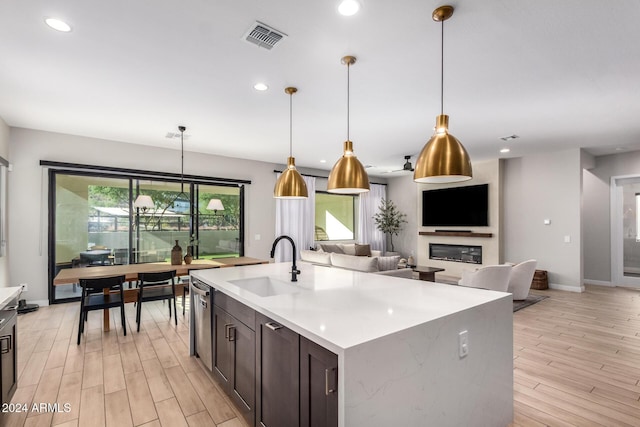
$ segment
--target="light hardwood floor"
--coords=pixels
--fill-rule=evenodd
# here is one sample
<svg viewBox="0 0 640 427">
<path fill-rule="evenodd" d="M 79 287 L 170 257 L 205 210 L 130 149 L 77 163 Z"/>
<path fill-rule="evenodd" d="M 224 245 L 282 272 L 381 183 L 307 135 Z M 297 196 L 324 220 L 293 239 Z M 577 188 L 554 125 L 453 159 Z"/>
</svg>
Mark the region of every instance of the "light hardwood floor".
<svg viewBox="0 0 640 427">
<path fill-rule="evenodd" d="M 127 336 L 123 336 L 118 309 L 111 309 L 111 332 L 102 332 L 102 315 L 100 311 L 91 312 L 81 344 L 76 345 L 79 310 L 79 303 L 63 304 L 40 308 L 37 312 L 18 316 L 18 388 L 12 402 L 26 405 L 31 410 L 33 403 L 60 403 L 60 412 L 44 412 L 10 413 L 3 423 L 8 427 L 19 426 L 115 426 L 172 427 L 176 426 L 247 427 L 225 396 L 203 368 L 200 361 L 188 355 L 188 312 L 183 318 L 181 306 L 178 301 L 178 327 L 169 319 L 167 305 L 162 302 L 143 303 L 141 332 L 135 332 L 135 309 L 133 304 L 126 304 Z M 69 403 L 69 411 L 64 411 L 64 403 Z"/>
<path fill-rule="evenodd" d="M 30 405 L 34 403 L 70 403 L 70 412 L 33 412 L 9 414 L 6 426 L 191 426 L 247 427 L 227 399 L 196 359 L 188 357 L 188 326 L 179 306 L 179 327 L 169 321 L 167 308 L 159 302 L 143 305 L 143 325 L 140 333 L 135 332 L 135 314 L 132 303 L 127 306 L 128 336 L 122 336 L 117 310 L 112 313 L 112 332 L 101 332 L 101 313 L 91 313 L 87 329 L 80 346 L 76 345 L 79 304 L 65 304 L 42 308 L 37 312 L 18 317 L 19 387 L 12 402 Z M 581 294 L 549 290 L 531 292 L 551 296 L 544 301 L 514 313 L 514 426 L 640 426 L 640 291 L 621 288 L 587 287 L 587 292 Z"/>
</svg>

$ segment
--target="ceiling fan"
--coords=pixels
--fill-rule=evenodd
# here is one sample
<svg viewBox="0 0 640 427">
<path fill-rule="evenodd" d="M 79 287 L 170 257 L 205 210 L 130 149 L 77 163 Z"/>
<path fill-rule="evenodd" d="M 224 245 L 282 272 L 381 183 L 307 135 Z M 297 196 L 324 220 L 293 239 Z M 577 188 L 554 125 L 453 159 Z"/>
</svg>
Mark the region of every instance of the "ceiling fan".
<svg viewBox="0 0 640 427">
<path fill-rule="evenodd" d="M 415 170 L 414 169 L 410 160 L 412 156 L 410 155 L 406 155 L 404 156 L 405 162 L 402 168 L 402 169 L 395 170 L 389 171 L 386 173 L 399 172 L 405 171 L 409 172 L 413 172 Z"/>
</svg>

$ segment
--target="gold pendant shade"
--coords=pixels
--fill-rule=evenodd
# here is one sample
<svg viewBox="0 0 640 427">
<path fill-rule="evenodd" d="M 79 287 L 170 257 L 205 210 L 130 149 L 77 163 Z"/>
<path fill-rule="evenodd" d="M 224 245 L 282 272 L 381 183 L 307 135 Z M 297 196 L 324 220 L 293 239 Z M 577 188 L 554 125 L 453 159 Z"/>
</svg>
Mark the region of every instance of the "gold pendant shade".
<svg viewBox="0 0 640 427">
<path fill-rule="evenodd" d="M 448 115 L 443 114 L 444 104 L 444 22 L 452 16 L 455 9 L 451 6 L 445 5 L 434 10 L 432 16 L 433 20 L 442 24 L 441 29 L 442 33 L 441 40 L 441 112 L 436 121 L 436 132 L 424 147 L 417 158 L 414 173 L 414 181 L 420 183 L 449 183 L 465 181 L 472 179 L 472 169 L 470 157 L 461 142 L 448 132 Z"/>
<path fill-rule="evenodd" d="M 293 87 L 288 87 L 284 90 L 290 97 L 290 154 L 287 161 L 287 166 L 280 176 L 277 180 L 274 189 L 274 198 L 291 199 L 302 199 L 308 197 L 308 192 L 305 181 L 295 167 L 295 159 L 292 155 L 292 95 L 297 92 L 297 88 Z"/>
<path fill-rule="evenodd" d="M 459 140 L 452 135 L 448 133 L 448 115 L 440 115 L 437 117 L 436 132 L 424 147 L 417 158 L 414 174 L 414 181 L 421 183 L 436 183 L 459 182 L 465 181 L 472 178 L 472 167 L 470 158 L 466 150 Z"/>
<path fill-rule="evenodd" d="M 274 197 L 277 198 L 300 199 L 308 197 L 308 192 L 305 181 L 295 167 L 295 157 L 288 157 L 287 168 L 282 173 L 275 184 L 274 193 Z"/>
<path fill-rule="evenodd" d="M 327 186 L 327 191 L 331 193 L 344 194 L 357 194 L 370 191 L 369 179 L 365 169 L 353 152 L 353 144 L 349 137 L 350 111 L 350 79 L 349 70 L 351 65 L 355 64 L 356 60 L 355 56 L 345 56 L 340 61 L 347 66 L 347 139 L 344 143 L 344 150 L 343 155 L 335 164 L 329 174 Z"/>
<path fill-rule="evenodd" d="M 353 153 L 353 146 L 352 141 L 344 141 L 344 154 L 334 165 L 328 178 L 327 191 L 331 193 L 350 194 L 359 194 L 370 190 L 368 175 L 364 167 Z"/>
</svg>

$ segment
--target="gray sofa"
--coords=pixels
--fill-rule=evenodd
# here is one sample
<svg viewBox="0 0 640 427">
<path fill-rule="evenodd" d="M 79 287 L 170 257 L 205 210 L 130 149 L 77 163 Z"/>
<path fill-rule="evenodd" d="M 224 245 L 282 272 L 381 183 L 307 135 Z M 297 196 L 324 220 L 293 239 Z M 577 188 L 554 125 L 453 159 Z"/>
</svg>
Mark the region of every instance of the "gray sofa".
<svg viewBox="0 0 640 427">
<path fill-rule="evenodd" d="M 317 265 L 322 265 L 346 269 L 390 276 L 408 278 L 414 278 L 413 270 L 407 268 L 398 269 L 397 266 L 401 256 L 359 256 L 330 252 L 306 250 L 301 250 L 301 260 Z"/>
</svg>

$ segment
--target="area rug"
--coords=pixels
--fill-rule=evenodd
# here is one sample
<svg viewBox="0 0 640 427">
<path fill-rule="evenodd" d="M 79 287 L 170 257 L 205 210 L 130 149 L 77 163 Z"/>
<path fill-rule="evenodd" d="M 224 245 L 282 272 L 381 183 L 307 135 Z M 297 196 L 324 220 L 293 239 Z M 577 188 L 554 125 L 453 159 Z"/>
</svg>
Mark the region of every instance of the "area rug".
<svg viewBox="0 0 640 427">
<path fill-rule="evenodd" d="M 513 312 L 515 312 L 519 310 L 534 304 L 547 298 L 548 298 L 548 296 L 540 295 L 529 295 L 525 300 L 517 301 L 513 301 Z"/>
</svg>

